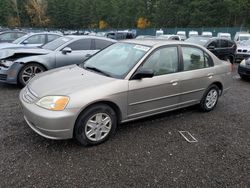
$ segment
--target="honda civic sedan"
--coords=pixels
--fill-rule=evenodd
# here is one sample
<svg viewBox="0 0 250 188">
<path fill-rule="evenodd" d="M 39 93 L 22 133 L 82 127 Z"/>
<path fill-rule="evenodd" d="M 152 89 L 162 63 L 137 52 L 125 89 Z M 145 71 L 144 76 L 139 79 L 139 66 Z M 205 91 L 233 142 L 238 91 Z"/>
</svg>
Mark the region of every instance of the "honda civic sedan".
<svg viewBox="0 0 250 188">
<path fill-rule="evenodd" d="M 20 99 L 23 109 L 24 117 L 28 125 L 37 133 L 44 137 L 51 139 L 66 139 L 75 138 L 81 145 L 94 145 L 99 144 L 107 140 L 115 131 L 118 124 L 145 117 L 189 106 L 198 104 L 203 111 L 207 112 L 214 109 L 218 101 L 219 97 L 229 89 L 231 80 L 231 66 L 226 62 L 220 60 L 208 50 L 200 46 L 181 42 L 149 40 L 130 40 L 117 43 L 110 46 L 99 52 L 82 64 L 78 65 L 73 65 L 56 69 L 36 75 L 20 93 Z"/>
</svg>

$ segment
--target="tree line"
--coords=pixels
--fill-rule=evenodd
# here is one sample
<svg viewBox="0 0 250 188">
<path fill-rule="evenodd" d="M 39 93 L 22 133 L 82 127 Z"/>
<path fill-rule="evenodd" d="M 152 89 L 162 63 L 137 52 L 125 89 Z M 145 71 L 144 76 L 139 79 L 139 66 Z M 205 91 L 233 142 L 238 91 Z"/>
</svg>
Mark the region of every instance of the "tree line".
<svg viewBox="0 0 250 188">
<path fill-rule="evenodd" d="M 69 28 L 73 29 L 86 28 L 98 28 L 102 29 L 115 28 L 155 28 L 178 27 L 226 27 L 239 26 L 250 27 L 250 0 L 0 0 L 0 25 L 11 27 L 38 27 L 45 28 L 49 27 L 58 28 Z"/>
</svg>

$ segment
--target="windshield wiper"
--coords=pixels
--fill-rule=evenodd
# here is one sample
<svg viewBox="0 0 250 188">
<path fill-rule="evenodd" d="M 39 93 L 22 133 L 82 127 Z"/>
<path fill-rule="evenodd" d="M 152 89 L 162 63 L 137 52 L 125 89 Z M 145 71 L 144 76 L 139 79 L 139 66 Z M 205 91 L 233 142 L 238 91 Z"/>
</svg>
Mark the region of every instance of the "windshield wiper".
<svg viewBox="0 0 250 188">
<path fill-rule="evenodd" d="M 95 67 L 86 66 L 85 68 L 84 66 L 82 67 L 89 70 L 93 70 L 94 71 L 102 74 L 109 77 L 113 77 L 111 75 Z"/>
</svg>

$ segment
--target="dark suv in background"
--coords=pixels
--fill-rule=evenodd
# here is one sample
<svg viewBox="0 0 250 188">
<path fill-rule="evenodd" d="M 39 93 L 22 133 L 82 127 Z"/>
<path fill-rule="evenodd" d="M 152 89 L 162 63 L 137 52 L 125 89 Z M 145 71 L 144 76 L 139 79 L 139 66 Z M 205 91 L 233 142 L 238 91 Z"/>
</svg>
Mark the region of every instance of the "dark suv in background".
<svg viewBox="0 0 250 188">
<path fill-rule="evenodd" d="M 213 53 L 220 59 L 224 60 L 229 61 L 232 63 L 234 63 L 237 46 L 235 42 L 231 40 L 223 38 L 213 37 L 215 38 L 199 37 L 192 37 L 188 39 L 187 38 L 186 42 L 193 43 L 201 45 L 205 47 Z"/>
</svg>

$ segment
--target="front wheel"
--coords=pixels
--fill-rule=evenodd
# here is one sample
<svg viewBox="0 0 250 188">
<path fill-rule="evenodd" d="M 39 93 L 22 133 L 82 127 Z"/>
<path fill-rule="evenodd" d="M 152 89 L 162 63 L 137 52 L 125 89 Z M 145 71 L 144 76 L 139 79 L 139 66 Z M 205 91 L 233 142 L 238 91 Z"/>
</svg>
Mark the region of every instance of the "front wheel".
<svg viewBox="0 0 250 188">
<path fill-rule="evenodd" d="M 78 142 L 80 144 L 85 146 L 90 145 L 96 145 L 102 143 L 108 139 L 115 131 L 117 126 L 117 119 L 115 111 L 109 106 L 104 104 L 99 104 L 90 107 L 79 116 L 74 129 L 74 137 Z"/>
<path fill-rule="evenodd" d="M 205 112 L 208 112 L 214 109 L 218 101 L 219 97 L 219 88 L 215 85 L 211 85 L 206 91 L 200 103 L 201 110 Z"/>
<path fill-rule="evenodd" d="M 27 85 L 30 80 L 36 75 L 45 71 L 45 68 L 42 66 L 36 63 L 30 63 L 26 65 L 21 69 L 21 70 L 19 74 L 18 79 L 19 83 L 23 86 Z"/>
</svg>

